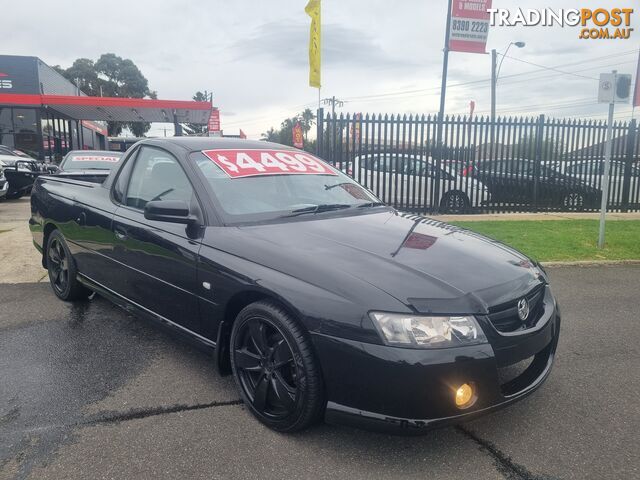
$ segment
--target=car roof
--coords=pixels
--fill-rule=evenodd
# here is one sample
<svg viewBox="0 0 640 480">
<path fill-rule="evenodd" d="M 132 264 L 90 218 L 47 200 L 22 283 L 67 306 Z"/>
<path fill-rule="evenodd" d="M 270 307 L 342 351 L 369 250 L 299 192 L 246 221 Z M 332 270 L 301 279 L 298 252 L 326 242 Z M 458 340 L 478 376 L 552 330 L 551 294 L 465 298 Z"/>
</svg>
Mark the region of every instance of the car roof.
<svg viewBox="0 0 640 480">
<path fill-rule="evenodd" d="M 254 149 L 263 150 L 268 149 L 302 151 L 292 147 L 271 142 L 233 138 L 209 137 L 172 137 L 168 138 L 156 138 L 143 140 L 139 143 L 160 146 L 168 144 L 179 146 L 191 152 L 198 151 L 216 149 Z"/>
</svg>

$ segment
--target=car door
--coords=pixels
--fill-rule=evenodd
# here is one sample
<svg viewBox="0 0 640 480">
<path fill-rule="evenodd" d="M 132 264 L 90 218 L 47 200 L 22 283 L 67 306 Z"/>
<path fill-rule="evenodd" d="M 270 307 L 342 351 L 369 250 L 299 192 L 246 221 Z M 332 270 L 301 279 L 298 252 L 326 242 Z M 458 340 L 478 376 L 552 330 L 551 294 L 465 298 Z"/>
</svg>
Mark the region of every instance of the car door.
<svg viewBox="0 0 640 480">
<path fill-rule="evenodd" d="M 118 292 L 130 300 L 155 313 L 194 332 L 200 331 L 197 291 L 197 263 L 201 239 L 186 225 L 146 219 L 144 213 L 145 204 L 152 200 L 183 200 L 189 205 L 193 215 L 202 219 L 202 211 L 189 178 L 176 157 L 167 151 L 159 148 L 145 145 L 141 147 L 131 169 L 122 200 L 113 217 L 112 227 L 115 237 L 114 260 L 123 266 L 123 273 L 119 279 Z"/>
<path fill-rule="evenodd" d="M 76 189 L 74 198 L 70 199 L 69 210 L 71 217 L 63 228 L 65 235 L 70 241 L 70 247 L 80 272 L 99 284 L 111 289 L 115 286 L 114 279 L 117 275 L 119 268 L 109 259 L 112 254 L 115 242 L 115 237 L 112 228 L 113 214 L 118 207 L 111 201 L 108 190 L 100 187 Z"/>
</svg>

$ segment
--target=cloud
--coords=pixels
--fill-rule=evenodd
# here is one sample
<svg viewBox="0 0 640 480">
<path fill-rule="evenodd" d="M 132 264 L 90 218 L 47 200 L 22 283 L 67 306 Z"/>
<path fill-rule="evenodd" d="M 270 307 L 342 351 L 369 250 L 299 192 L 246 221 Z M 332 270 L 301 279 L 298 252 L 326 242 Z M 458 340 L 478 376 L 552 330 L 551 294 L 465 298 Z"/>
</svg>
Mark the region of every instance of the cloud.
<svg viewBox="0 0 640 480">
<path fill-rule="evenodd" d="M 308 46 L 309 26 L 305 24 L 284 25 L 274 22 L 260 25 L 246 37 L 233 43 L 229 49 L 234 61 L 245 61 L 249 59 L 257 59 L 274 61 L 286 67 L 297 68 L 306 68 L 308 60 Z M 338 24 L 324 24 L 323 29 L 322 61 L 325 68 L 338 67 L 363 68 L 371 69 L 384 68 L 413 68 L 417 65 L 413 60 L 398 58 L 387 53 L 370 34 Z"/>
</svg>

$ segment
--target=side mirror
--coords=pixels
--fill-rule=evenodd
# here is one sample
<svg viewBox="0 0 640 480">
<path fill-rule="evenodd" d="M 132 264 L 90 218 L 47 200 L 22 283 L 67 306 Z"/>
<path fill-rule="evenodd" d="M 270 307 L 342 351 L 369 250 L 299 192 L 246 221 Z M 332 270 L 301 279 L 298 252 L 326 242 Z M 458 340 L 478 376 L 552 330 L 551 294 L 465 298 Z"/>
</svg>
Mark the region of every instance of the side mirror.
<svg viewBox="0 0 640 480">
<path fill-rule="evenodd" d="M 189 208 L 186 202 L 177 200 L 159 200 L 155 201 L 150 201 L 145 205 L 144 212 L 144 217 L 149 220 L 163 221 L 166 222 L 182 224 L 191 224 L 196 221 L 195 217 L 190 215 Z"/>
</svg>

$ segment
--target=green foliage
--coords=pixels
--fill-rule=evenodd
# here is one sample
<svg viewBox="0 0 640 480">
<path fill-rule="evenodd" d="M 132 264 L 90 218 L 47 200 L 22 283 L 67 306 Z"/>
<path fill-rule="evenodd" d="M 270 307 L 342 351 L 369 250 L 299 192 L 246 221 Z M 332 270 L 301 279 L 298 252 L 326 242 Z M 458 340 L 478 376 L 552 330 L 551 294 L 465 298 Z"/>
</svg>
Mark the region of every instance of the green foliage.
<svg viewBox="0 0 640 480">
<path fill-rule="evenodd" d="M 279 143 L 285 145 L 293 146 L 293 129 L 296 123 L 300 123 L 305 138 L 304 145 L 304 150 L 311 152 L 315 151 L 316 140 L 309 141 L 306 135 L 315 123 L 316 116 L 313 111 L 308 108 L 299 114 L 293 117 L 284 119 L 278 130 L 272 127 L 266 132 L 262 133 L 261 140 Z"/>
<path fill-rule="evenodd" d="M 56 65 L 55 69 L 73 83 L 78 85 L 83 92 L 90 96 L 102 96 L 132 98 L 157 98 L 157 93 L 149 89 L 148 81 L 132 60 L 123 58 L 111 53 L 102 54 L 96 62 L 86 58 L 80 58 L 74 61 L 72 65 L 66 70 Z M 150 129 L 150 124 L 146 122 L 120 122 L 108 121 L 108 127 L 109 135 L 116 136 L 120 134 L 125 126 L 136 136 L 142 137 Z"/>
<path fill-rule="evenodd" d="M 527 220 L 477 221 L 456 221 L 450 222 L 508 244 L 538 261 L 571 261 L 640 259 L 640 220 L 616 220 L 608 221 L 606 227 L 606 244 L 603 250 L 597 249 L 598 229 L 598 220 L 575 220 L 543 220 L 539 221 Z"/>
<path fill-rule="evenodd" d="M 183 125 L 184 132 L 189 135 L 201 135 L 207 133 L 208 126 L 200 124 L 187 123 Z M 212 94 L 205 89 L 204 92 L 198 91 L 193 95 L 192 100 L 201 102 L 208 101 L 212 98 Z"/>
</svg>

